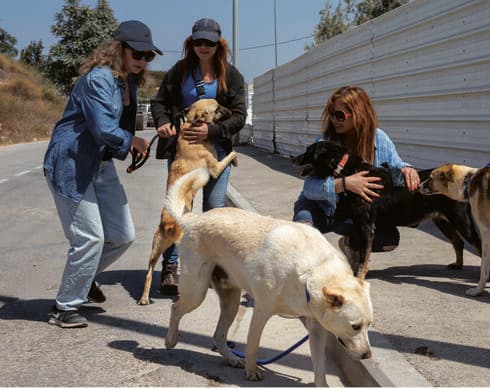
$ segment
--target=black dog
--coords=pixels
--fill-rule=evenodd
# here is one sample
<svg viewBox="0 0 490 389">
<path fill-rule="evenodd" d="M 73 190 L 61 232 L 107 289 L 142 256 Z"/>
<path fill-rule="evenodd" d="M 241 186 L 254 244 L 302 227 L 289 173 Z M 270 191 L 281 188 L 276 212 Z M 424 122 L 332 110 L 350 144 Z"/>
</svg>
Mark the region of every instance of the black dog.
<svg viewBox="0 0 490 389">
<path fill-rule="evenodd" d="M 448 266 L 454 269 L 460 269 L 463 264 L 463 252 L 464 242 L 461 237 L 465 238 L 477 251 L 481 253 L 481 241 L 471 219 L 469 207 L 466 203 L 458 202 L 441 195 L 424 196 L 417 191 L 412 192 L 405 186 L 400 169 L 391 168 L 386 166 L 380 167 L 375 167 L 365 162 L 357 155 L 348 154 L 346 148 L 331 142 L 321 141 L 308 146 L 306 152 L 295 157 L 291 157 L 294 164 L 303 167 L 301 175 L 306 176 L 311 175 L 323 178 L 334 175 L 341 177 L 348 176 L 361 171 L 368 171 L 370 176 L 381 177 L 384 188 L 378 192 L 382 196 L 369 203 L 356 194 L 348 192 L 341 199 L 336 209 L 336 217 L 352 218 L 354 230 L 352 246 L 358 253 L 358 258 L 349 258 L 355 274 L 362 278 L 366 276 L 375 228 L 380 228 L 394 226 L 407 226 L 414 227 L 424 220 L 430 217 L 443 234 L 451 241 L 456 254 L 456 262 Z M 417 171 L 422 181 L 428 177 L 432 169 Z"/>
</svg>

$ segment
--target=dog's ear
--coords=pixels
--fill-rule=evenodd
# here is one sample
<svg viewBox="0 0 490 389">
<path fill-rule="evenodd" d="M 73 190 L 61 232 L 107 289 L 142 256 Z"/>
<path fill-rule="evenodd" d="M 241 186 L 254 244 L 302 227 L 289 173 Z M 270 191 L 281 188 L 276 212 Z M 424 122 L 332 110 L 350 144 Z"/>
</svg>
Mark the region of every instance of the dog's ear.
<svg viewBox="0 0 490 389">
<path fill-rule="evenodd" d="M 328 290 L 325 286 L 324 288 L 323 286 L 322 291 L 326 299 L 328 304 L 333 308 L 340 308 L 345 303 L 345 299 L 343 295 L 338 292 L 332 291 L 334 290 Z"/>
<path fill-rule="evenodd" d="M 454 175 L 454 170 L 452 167 L 447 169 L 442 169 L 440 172 L 440 176 L 441 180 L 449 182 L 454 182 L 455 174 Z"/>
</svg>

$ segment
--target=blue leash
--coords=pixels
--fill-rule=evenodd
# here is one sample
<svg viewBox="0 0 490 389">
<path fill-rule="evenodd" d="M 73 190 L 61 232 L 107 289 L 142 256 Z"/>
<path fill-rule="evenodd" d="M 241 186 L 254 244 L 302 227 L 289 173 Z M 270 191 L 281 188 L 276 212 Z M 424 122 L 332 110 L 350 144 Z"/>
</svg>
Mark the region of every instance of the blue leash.
<svg viewBox="0 0 490 389">
<path fill-rule="evenodd" d="M 293 351 L 301 345 L 308 340 L 309 336 L 307 335 L 301 339 L 297 342 L 284 351 L 268 359 L 257 359 L 257 364 L 261 365 L 265 365 L 276 361 Z M 241 358 L 246 358 L 244 353 L 234 349 L 235 343 L 228 340 L 227 344 L 230 348 L 233 354 Z M 212 349 L 213 351 L 217 351 L 215 344 Z"/>
</svg>

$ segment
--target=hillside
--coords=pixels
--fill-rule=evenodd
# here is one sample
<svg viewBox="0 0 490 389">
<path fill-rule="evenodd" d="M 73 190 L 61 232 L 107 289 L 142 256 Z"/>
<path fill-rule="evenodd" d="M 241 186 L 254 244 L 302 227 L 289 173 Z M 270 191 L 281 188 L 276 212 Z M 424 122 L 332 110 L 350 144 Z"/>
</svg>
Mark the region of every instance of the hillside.
<svg viewBox="0 0 490 389">
<path fill-rule="evenodd" d="M 0 145 L 48 139 L 56 122 L 61 118 L 66 101 L 64 96 L 57 94 L 55 87 L 36 70 L 17 61 L 13 61 L 0 53 Z M 147 71 L 145 87 L 139 89 L 140 101 L 154 96 L 165 73 L 160 71 Z"/>
<path fill-rule="evenodd" d="M 33 141 L 47 138 L 57 120 L 61 117 L 65 103 L 65 98 L 57 94 L 54 86 L 49 82 L 37 71 L 17 61 L 13 61 L 0 53 L 0 145 Z"/>
</svg>

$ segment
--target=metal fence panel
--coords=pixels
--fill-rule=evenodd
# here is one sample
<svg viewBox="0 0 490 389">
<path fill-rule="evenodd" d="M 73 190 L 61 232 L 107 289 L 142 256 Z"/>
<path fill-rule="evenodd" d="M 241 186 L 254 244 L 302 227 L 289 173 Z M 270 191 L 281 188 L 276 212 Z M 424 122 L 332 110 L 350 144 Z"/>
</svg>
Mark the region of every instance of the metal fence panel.
<svg viewBox="0 0 490 389">
<path fill-rule="evenodd" d="M 450 162 L 480 167 L 490 161 L 490 0 L 416 0 L 329 40 L 303 54 L 297 58 L 254 79 L 253 112 L 253 140 L 257 146 L 286 155 L 299 153 L 320 135 L 320 116 L 329 95 L 338 87 L 350 84 L 360 85 L 369 93 L 375 106 L 381 127 L 390 135 L 403 159 L 422 169 Z"/>
</svg>

